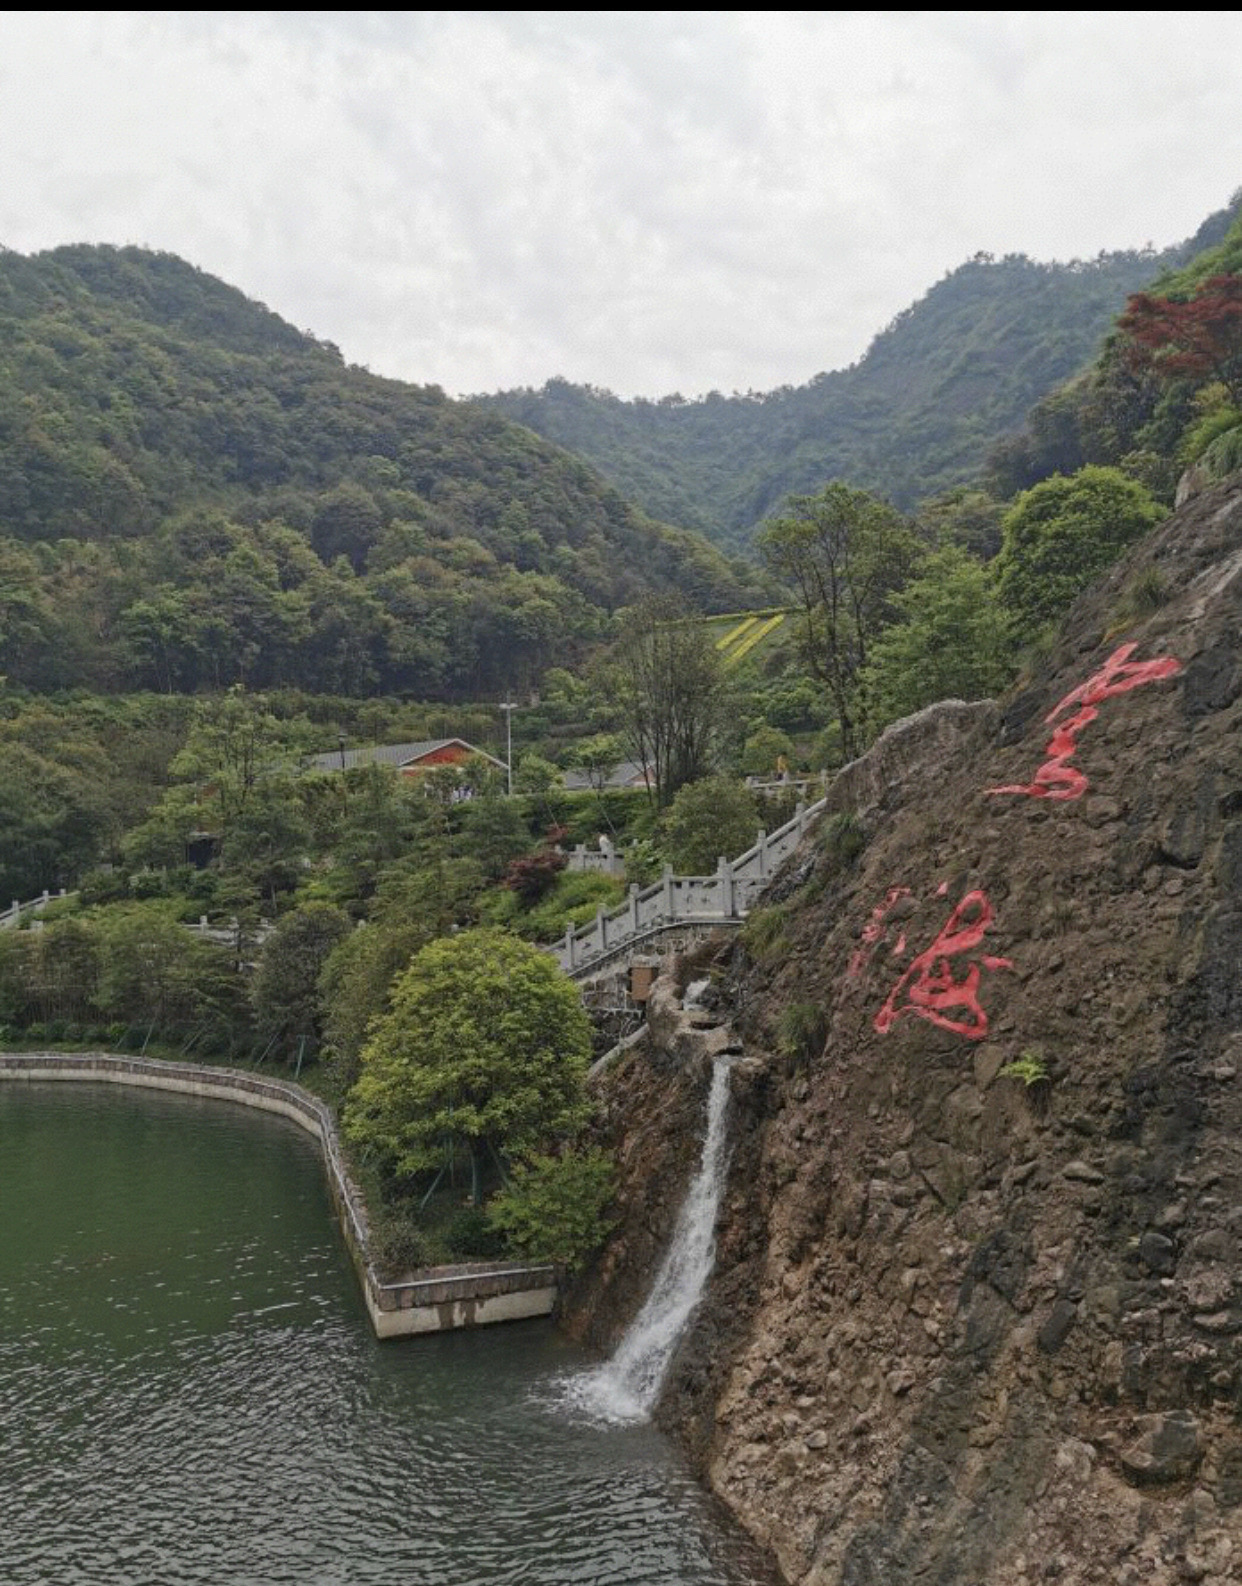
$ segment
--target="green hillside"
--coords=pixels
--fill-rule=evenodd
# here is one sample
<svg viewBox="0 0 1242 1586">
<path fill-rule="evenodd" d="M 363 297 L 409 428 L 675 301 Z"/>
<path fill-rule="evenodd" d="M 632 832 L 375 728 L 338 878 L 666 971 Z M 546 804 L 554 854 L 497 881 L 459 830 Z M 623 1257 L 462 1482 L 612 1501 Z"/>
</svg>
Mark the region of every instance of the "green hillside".
<svg viewBox="0 0 1242 1586">
<path fill-rule="evenodd" d="M 549 662 L 598 637 L 608 612 L 654 589 L 677 589 L 702 610 L 738 608 L 762 593 L 752 570 L 731 566 L 699 538 L 636 512 L 586 465 L 498 415 L 345 364 L 336 348 L 299 331 L 241 293 L 172 256 L 133 249 L 79 246 L 29 257 L 0 252 L 0 674 L 28 687 L 155 688 L 166 692 L 244 683 L 354 693 L 377 689 L 443 697 L 521 686 Z"/>
<path fill-rule="evenodd" d="M 1094 362 L 1035 403 L 1022 428 L 995 447 L 988 461 L 989 482 L 995 494 L 1006 495 L 1029 488 L 1054 473 L 1071 474 L 1088 464 L 1117 465 L 1171 504 L 1180 478 L 1194 464 L 1202 481 L 1218 478 L 1242 466 L 1242 406 L 1219 379 L 1231 358 L 1235 371 L 1242 359 L 1242 311 L 1237 300 L 1227 305 L 1204 339 L 1223 359 L 1214 377 L 1205 367 L 1169 378 L 1169 367 L 1142 355 L 1142 349 L 1121 325 L 1109 335 Z M 1148 283 L 1148 297 L 1184 304 L 1195 299 L 1211 279 L 1228 284 L 1242 274 L 1242 213 L 1221 236 L 1206 238 L 1204 247 Z"/>
<path fill-rule="evenodd" d="M 811 492 L 835 477 L 882 494 L 904 509 L 948 488 L 978 479 L 991 444 L 1020 426 L 1032 404 L 1090 362 L 1128 295 L 1222 238 L 1232 214 L 1228 209 L 1212 216 L 1189 242 L 1163 252 L 1106 253 L 1089 262 L 1043 265 L 1018 254 L 998 260 L 981 254 L 945 277 L 876 337 L 863 360 L 851 368 L 763 394 L 624 401 L 606 391 L 552 379 L 542 389 L 509 391 L 478 400 L 587 458 L 627 496 L 658 516 L 704 532 L 722 545 L 747 546 L 755 527 L 792 492 Z"/>
</svg>

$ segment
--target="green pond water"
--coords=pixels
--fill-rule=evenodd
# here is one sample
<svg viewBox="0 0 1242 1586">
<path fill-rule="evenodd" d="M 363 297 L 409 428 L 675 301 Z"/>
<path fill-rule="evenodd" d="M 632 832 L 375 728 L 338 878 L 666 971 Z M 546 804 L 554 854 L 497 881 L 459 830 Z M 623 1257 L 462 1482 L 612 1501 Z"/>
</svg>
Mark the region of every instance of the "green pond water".
<svg viewBox="0 0 1242 1586">
<path fill-rule="evenodd" d="M 374 1340 L 335 1224 L 315 1144 L 288 1122 L 231 1105 L 92 1084 L 0 1082 L 0 1581 L 5 1586 L 255 1586 L 287 1582 L 318 1586 L 766 1586 L 771 1577 L 661 1436 L 647 1426 L 594 1426 L 563 1408 L 565 1382 L 592 1363 L 544 1321 L 382 1344 Z"/>
</svg>

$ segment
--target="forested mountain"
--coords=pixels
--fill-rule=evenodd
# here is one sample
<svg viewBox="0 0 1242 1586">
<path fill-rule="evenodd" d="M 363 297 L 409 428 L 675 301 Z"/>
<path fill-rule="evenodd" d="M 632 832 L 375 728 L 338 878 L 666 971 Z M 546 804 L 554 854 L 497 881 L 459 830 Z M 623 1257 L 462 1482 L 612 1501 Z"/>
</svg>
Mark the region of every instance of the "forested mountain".
<svg viewBox="0 0 1242 1586">
<path fill-rule="evenodd" d="M 73 246 L 30 257 L 0 251 L 0 674 L 28 687 L 155 688 L 168 692 L 243 683 L 356 693 L 378 688 L 444 698 L 517 686 L 598 635 L 609 611 L 651 589 L 678 589 L 703 609 L 736 609 L 754 596 L 756 575 L 685 532 L 658 524 L 632 508 L 584 464 L 501 417 L 449 399 L 438 389 L 385 380 L 343 362 L 339 352 L 174 256 L 132 248 Z"/>
<path fill-rule="evenodd" d="M 791 492 L 812 491 L 835 477 L 883 494 L 902 507 L 979 477 L 989 448 L 1003 435 L 1020 427 L 1031 405 L 1089 362 L 1128 295 L 1224 236 L 1233 208 L 1212 215 L 1188 242 L 1160 253 L 1150 250 L 1103 254 L 1089 262 L 1044 265 L 1017 254 L 999 260 L 980 254 L 948 275 L 876 337 L 862 361 L 846 370 L 820 375 L 806 385 L 743 395 L 624 401 L 606 391 L 552 379 L 540 390 L 517 390 L 475 399 L 592 461 L 623 493 L 663 519 L 700 530 L 722 545 L 746 546 L 754 529 Z"/>
<path fill-rule="evenodd" d="M 1157 278 L 1150 290 L 1133 298 L 1092 364 L 1036 402 L 1021 430 L 999 442 L 988 459 L 988 485 L 1000 497 L 1024 490 L 1055 473 L 1069 475 L 1092 463 L 1118 467 L 1171 503 L 1184 472 L 1193 466 L 1197 487 L 1242 466 L 1242 215 L 1238 214 L 1225 233 Z"/>
</svg>

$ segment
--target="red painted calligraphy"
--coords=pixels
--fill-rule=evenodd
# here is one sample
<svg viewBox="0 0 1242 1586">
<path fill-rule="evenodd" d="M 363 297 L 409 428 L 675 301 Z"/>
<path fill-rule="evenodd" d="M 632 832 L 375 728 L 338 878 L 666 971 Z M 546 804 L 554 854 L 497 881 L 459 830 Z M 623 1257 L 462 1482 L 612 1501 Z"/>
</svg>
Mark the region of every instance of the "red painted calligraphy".
<svg viewBox="0 0 1242 1586">
<path fill-rule="evenodd" d="M 1079 708 L 1057 727 L 1047 747 L 1048 759 L 1038 769 L 1031 783 L 986 788 L 987 794 L 1021 794 L 1033 797 L 1067 801 L 1079 798 L 1088 790 L 1089 783 L 1082 771 L 1071 763 L 1079 735 L 1099 714 L 1097 707 L 1104 700 L 1178 673 L 1182 664 L 1171 656 L 1142 662 L 1133 662 L 1128 659 L 1136 647 L 1133 642 L 1119 647 L 1096 673 L 1064 697 L 1045 718 L 1045 724 L 1052 724 L 1074 705 Z"/>
<path fill-rule="evenodd" d="M 910 895 L 910 888 L 900 887 L 890 887 L 882 902 L 876 905 L 867 924 L 862 930 L 860 945 L 851 956 L 847 969 L 847 977 L 857 978 L 869 962 L 876 946 L 884 934 L 886 918 L 899 900 Z M 901 946 L 896 952 L 904 949 L 904 935 L 901 940 Z"/>
<path fill-rule="evenodd" d="M 1014 968 L 1010 959 L 983 954 L 962 966 L 965 973 L 955 974 L 953 959 L 960 959 L 978 947 L 995 916 L 985 892 L 978 890 L 965 894 L 929 948 L 913 960 L 897 982 L 873 1023 L 878 1033 L 887 1034 L 902 1014 L 910 1013 L 967 1038 L 978 1041 L 988 1034 L 988 1018 L 979 998 L 983 972 Z"/>
</svg>

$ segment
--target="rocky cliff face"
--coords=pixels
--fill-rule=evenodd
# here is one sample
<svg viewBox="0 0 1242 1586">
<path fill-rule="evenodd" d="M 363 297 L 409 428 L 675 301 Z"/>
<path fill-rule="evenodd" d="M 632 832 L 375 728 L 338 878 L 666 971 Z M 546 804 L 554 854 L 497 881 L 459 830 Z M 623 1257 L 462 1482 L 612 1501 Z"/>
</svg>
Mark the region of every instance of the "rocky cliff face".
<svg viewBox="0 0 1242 1586">
<path fill-rule="evenodd" d="M 713 1487 L 801 1586 L 1080 1586 L 1242 1581 L 1242 482 L 1198 496 L 1076 607 L 1059 646 L 1027 687 L 987 709 L 935 719 L 840 784 L 838 808 L 785 870 L 739 944 L 720 947 L 721 1011 L 744 1049 L 734 1071 L 735 1143 L 712 1288 L 675 1361 L 660 1414 L 692 1449 Z M 705 1081 L 703 1057 L 663 1032 L 604 1081 L 623 1164 L 622 1226 L 570 1312 L 578 1330 L 607 1343 L 634 1311 L 692 1165 Z"/>
</svg>

